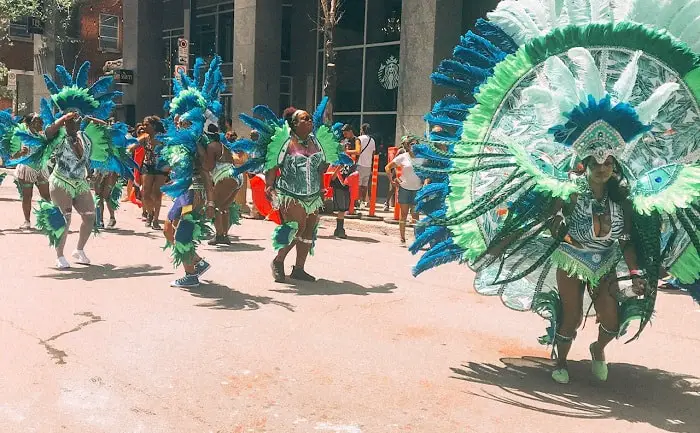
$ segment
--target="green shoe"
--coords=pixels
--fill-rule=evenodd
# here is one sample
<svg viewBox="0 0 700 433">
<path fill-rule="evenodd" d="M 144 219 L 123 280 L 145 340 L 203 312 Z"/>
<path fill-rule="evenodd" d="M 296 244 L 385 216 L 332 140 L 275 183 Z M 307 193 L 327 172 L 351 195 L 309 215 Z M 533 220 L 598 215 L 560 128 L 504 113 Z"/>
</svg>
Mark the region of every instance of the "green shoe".
<svg viewBox="0 0 700 433">
<path fill-rule="evenodd" d="M 568 384 L 570 379 L 569 376 L 568 370 L 565 368 L 558 368 L 552 372 L 552 379 L 556 382 L 560 384 Z"/>
<path fill-rule="evenodd" d="M 591 366 L 593 375 L 599 380 L 604 382 L 607 381 L 608 375 L 608 367 L 606 361 L 596 360 L 593 351 L 593 347 L 596 343 L 594 342 L 589 346 L 589 350 L 591 354 L 592 362 Z"/>
</svg>

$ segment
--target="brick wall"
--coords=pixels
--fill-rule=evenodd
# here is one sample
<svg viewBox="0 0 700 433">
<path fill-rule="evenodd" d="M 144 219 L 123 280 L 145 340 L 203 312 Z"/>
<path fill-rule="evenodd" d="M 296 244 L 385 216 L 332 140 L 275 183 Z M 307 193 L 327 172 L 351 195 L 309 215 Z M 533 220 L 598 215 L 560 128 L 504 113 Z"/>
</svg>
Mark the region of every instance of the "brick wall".
<svg viewBox="0 0 700 433">
<path fill-rule="evenodd" d="M 3 41 L 0 45 L 0 58 L 9 69 L 14 69 L 26 71 L 33 71 L 33 42 L 13 41 L 11 47 L 7 42 Z"/>
<path fill-rule="evenodd" d="M 90 80 L 93 81 L 103 74 L 102 69 L 106 61 L 116 60 L 122 58 L 123 24 L 122 0 L 87 0 L 81 7 L 79 15 L 80 23 L 80 36 L 82 42 L 78 48 L 80 52 L 79 58 L 81 62 L 87 60 L 91 62 Z M 99 32 L 100 14 L 105 14 L 117 16 L 119 24 L 119 47 L 117 52 L 106 52 L 100 49 Z"/>
</svg>

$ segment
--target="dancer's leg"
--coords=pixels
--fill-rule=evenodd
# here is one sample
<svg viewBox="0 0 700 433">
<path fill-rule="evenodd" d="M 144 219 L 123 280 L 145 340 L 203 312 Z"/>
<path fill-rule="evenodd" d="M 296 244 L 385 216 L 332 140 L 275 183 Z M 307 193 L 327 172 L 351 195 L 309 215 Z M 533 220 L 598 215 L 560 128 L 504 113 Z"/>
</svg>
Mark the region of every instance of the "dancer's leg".
<svg viewBox="0 0 700 433">
<path fill-rule="evenodd" d="M 162 194 L 161 187 L 166 183 L 167 177 L 164 175 L 155 175 L 153 180 L 150 200 L 152 208 L 153 219 L 153 223 L 154 229 L 159 229 L 159 217 L 161 209 L 162 203 Z"/>
<path fill-rule="evenodd" d="M 562 305 L 562 317 L 561 322 L 555 336 L 555 341 L 557 352 L 557 369 L 554 374 L 559 374 L 558 371 L 567 369 L 567 358 L 573 341 L 576 336 L 577 330 L 581 324 L 583 316 L 582 308 L 583 306 L 583 296 L 582 283 L 578 279 L 568 276 L 567 272 L 558 268 L 556 276 L 558 289 Z M 562 382 L 568 382 L 568 371 L 565 374 L 565 380 L 557 376 L 555 380 Z"/>
<path fill-rule="evenodd" d="M 298 236 L 304 240 L 297 242 L 296 247 L 297 254 L 295 266 L 298 269 L 304 269 L 305 263 L 312 246 L 313 233 L 320 218 L 318 213 L 314 213 L 307 216 L 304 230 L 299 232 Z"/>
<path fill-rule="evenodd" d="M 298 226 L 297 236 L 301 236 L 301 234 L 305 232 L 306 228 L 307 215 L 306 212 L 302 206 L 294 202 L 290 202 L 287 206 L 280 210 L 283 222 L 289 222 L 293 221 L 297 222 Z M 297 242 L 293 241 L 290 245 L 279 250 L 274 262 L 283 263 L 288 254 Z"/>
<path fill-rule="evenodd" d="M 32 203 L 33 193 L 33 188 L 35 186 L 31 183 L 27 183 L 20 181 L 22 188 L 22 207 L 24 218 L 25 223 L 30 222 L 31 214 Z"/>
<path fill-rule="evenodd" d="M 82 251 L 84 248 L 93 230 L 95 219 L 95 212 L 94 201 L 91 193 L 88 191 L 77 196 L 73 201 L 73 206 L 80 215 L 82 220 L 79 234 L 79 238 L 77 246 L 77 250 Z"/>
<path fill-rule="evenodd" d="M 65 219 L 66 223 L 65 230 L 59 242 L 55 248 L 57 258 L 64 257 L 64 249 L 71 223 L 71 217 L 73 204 L 72 197 L 67 192 L 60 188 L 51 186 L 50 189 L 50 195 L 52 203 L 59 208 Z"/>
</svg>

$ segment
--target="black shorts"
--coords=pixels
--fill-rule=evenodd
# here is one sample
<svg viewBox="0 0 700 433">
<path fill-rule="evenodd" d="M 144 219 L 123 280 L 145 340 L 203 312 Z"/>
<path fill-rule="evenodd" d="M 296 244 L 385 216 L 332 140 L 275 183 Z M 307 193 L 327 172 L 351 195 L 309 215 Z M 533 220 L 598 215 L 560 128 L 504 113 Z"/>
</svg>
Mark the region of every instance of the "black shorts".
<svg viewBox="0 0 700 433">
<path fill-rule="evenodd" d="M 143 164 L 141 171 L 142 174 L 151 175 L 158 175 L 167 176 L 168 173 L 165 172 L 157 169 L 156 165 L 150 164 Z"/>
<path fill-rule="evenodd" d="M 333 188 L 333 210 L 336 211 L 345 212 L 349 210 L 350 202 L 350 192 L 349 188 Z"/>
<path fill-rule="evenodd" d="M 414 205 L 416 196 L 419 190 L 408 190 L 403 188 L 399 186 L 398 197 L 398 203 L 405 205 Z"/>
</svg>

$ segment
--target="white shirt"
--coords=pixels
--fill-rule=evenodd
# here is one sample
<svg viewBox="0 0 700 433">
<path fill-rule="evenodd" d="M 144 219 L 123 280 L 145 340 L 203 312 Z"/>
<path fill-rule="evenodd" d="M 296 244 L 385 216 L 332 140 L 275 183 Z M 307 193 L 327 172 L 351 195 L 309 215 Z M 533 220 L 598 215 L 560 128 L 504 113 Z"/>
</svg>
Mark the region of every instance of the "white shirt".
<svg viewBox="0 0 700 433">
<path fill-rule="evenodd" d="M 366 135 L 362 135 L 357 138 L 360 140 L 360 149 L 362 152 L 359 157 L 358 161 L 358 165 L 364 167 L 372 167 L 373 161 L 373 155 L 376 149 L 376 140 Z"/>
<path fill-rule="evenodd" d="M 403 189 L 414 191 L 422 188 L 423 184 L 421 180 L 416 174 L 413 167 L 414 164 L 420 165 L 424 163 L 424 158 L 411 158 L 409 153 L 405 152 L 396 156 L 393 161 L 396 165 L 401 167 L 400 185 Z"/>
</svg>

